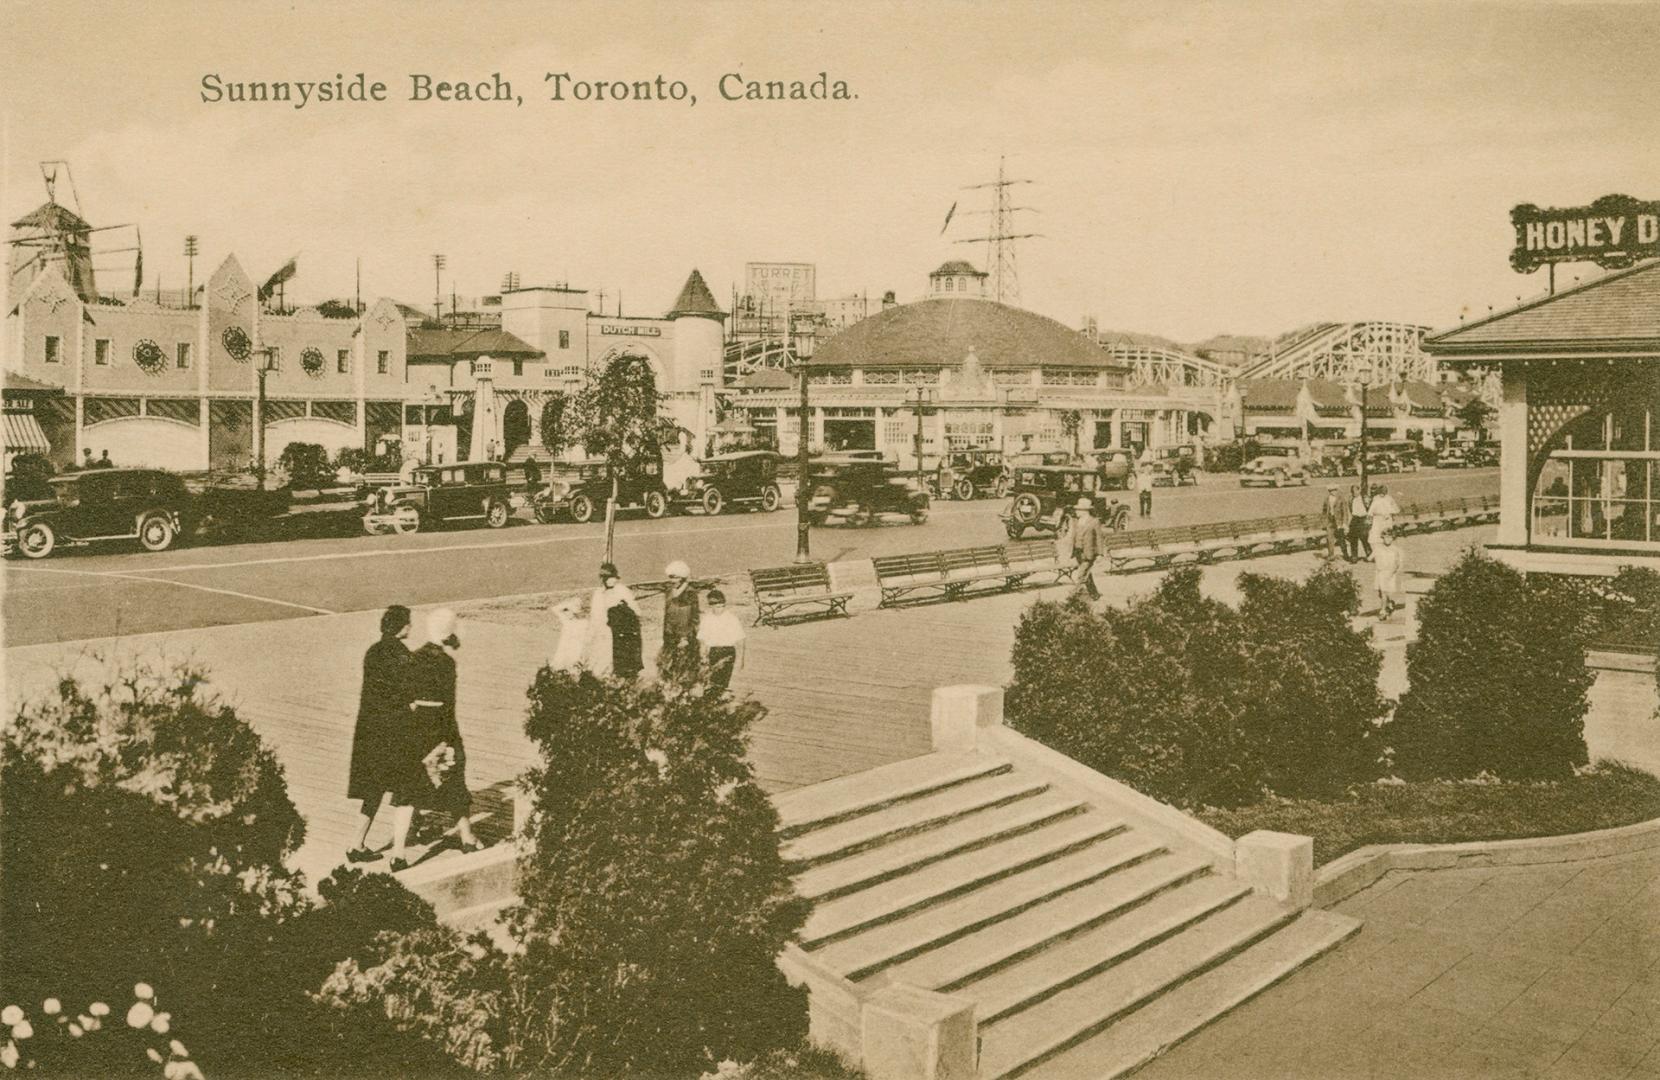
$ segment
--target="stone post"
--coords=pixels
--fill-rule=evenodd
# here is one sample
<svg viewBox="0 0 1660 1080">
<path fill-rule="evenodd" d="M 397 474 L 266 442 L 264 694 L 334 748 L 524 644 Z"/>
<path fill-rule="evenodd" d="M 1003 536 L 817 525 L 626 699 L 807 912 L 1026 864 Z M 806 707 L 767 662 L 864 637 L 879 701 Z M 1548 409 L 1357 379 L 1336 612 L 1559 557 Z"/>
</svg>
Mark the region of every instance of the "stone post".
<svg viewBox="0 0 1660 1080">
<path fill-rule="evenodd" d="M 864 1004 L 861 1014 L 863 1069 L 874 1080 L 974 1080 L 977 1073 L 977 1037 L 974 1002 L 908 986 L 890 985 L 876 991 Z"/>
<path fill-rule="evenodd" d="M 957 685 L 938 688 L 933 693 L 931 712 L 932 747 L 936 751 L 972 751 L 977 745 L 980 728 L 1001 726 L 1003 717 L 1003 689 L 997 686 L 977 685 Z"/>
<path fill-rule="evenodd" d="M 1313 870 L 1312 837 L 1264 830 L 1258 830 L 1241 837 L 1235 844 L 1236 875 L 1258 892 L 1300 910 L 1311 906 L 1313 896 Z"/>
</svg>

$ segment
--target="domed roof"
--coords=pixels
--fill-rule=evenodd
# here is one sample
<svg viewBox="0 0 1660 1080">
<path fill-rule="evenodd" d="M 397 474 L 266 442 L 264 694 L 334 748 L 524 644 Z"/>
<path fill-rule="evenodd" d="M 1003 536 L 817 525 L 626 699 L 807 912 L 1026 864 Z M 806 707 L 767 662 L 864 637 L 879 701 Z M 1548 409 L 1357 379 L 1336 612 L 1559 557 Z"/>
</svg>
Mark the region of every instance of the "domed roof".
<svg viewBox="0 0 1660 1080">
<path fill-rule="evenodd" d="M 818 347 L 809 364 L 814 367 L 958 367 L 972 348 L 982 368 L 1061 367 L 1125 369 L 1106 352 L 1075 331 L 1048 317 L 988 300 L 940 298 L 894 307 L 849 326 Z"/>
<path fill-rule="evenodd" d="M 964 260 L 952 260 L 944 263 L 929 275 L 931 277 L 945 275 L 971 275 L 979 277 L 988 277 L 986 273 L 978 270 L 970 263 Z"/>
</svg>

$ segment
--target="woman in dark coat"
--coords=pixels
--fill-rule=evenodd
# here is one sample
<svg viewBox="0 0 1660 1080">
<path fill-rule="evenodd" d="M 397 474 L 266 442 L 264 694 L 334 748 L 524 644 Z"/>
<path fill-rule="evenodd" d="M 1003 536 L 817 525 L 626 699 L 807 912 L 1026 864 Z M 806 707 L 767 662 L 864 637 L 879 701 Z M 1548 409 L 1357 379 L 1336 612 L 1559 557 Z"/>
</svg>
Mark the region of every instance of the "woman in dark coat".
<svg viewBox="0 0 1660 1080">
<path fill-rule="evenodd" d="M 428 642 L 413 653 L 415 710 L 420 734 L 417 746 L 423 781 L 414 802 L 418 808 L 449 814 L 455 818 L 454 830 L 464 851 L 477 851 L 481 846 L 470 824 L 470 795 L 465 776 L 466 757 L 457 718 L 457 668 L 454 652 L 461 646 L 456 633 L 456 617 L 450 609 L 440 608 L 430 613 L 427 620 Z"/>
<path fill-rule="evenodd" d="M 659 672 L 665 680 L 692 677 L 699 668 L 700 650 L 697 635 L 700 613 L 697 591 L 690 587 L 691 571 L 685 562 L 677 560 L 667 565 L 665 572 L 670 586 L 666 592 L 663 620 L 663 645 L 658 657 Z"/>
<path fill-rule="evenodd" d="M 401 861 L 412 815 L 410 800 L 414 770 L 409 754 L 413 717 L 411 711 L 413 657 L 403 641 L 409 634 L 411 619 L 409 608 L 394 604 L 383 613 L 380 624 L 381 637 L 365 652 L 360 703 L 352 744 L 347 797 L 362 800 L 357 842 L 346 854 L 350 862 L 368 862 L 379 858 L 380 853 L 367 847 L 367 835 L 385 795 L 391 794 L 394 813 L 393 832 L 393 859 Z"/>
</svg>

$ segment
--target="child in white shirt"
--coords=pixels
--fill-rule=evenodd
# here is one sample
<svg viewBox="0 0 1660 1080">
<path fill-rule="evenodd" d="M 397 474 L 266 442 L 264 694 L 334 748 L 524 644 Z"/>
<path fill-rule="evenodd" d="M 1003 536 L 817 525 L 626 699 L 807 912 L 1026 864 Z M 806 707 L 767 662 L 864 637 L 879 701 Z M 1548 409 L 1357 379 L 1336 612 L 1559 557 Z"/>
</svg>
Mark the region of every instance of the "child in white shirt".
<svg viewBox="0 0 1660 1080">
<path fill-rule="evenodd" d="M 706 649 L 710 683 L 723 691 L 728 688 L 736 663 L 738 647 L 745 639 L 745 631 L 739 618 L 726 607 L 726 599 L 722 590 L 712 589 L 706 595 L 706 608 L 699 621 L 697 632 L 698 641 Z"/>
<path fill-rule="evenodd" d="M 1403 566 L 1403 554 L 1401 546 L 1396 542 L 1393 531 L 1387 529 L 1378 534 L 1378 545 L 1374 554 L 1376 590 L 1380 600 L 1379 619 L 1388 619 L 1393 611 L 1405 606 L 1396 599 L 1402 592 L 1401 577 Z"/>
</svg>

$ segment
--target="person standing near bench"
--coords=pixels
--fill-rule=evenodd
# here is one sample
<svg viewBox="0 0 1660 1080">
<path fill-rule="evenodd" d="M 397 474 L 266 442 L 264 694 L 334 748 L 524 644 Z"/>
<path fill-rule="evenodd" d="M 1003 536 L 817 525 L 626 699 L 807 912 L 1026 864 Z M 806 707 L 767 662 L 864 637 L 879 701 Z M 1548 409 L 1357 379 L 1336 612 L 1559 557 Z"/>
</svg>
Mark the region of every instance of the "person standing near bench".
<svg viewBox="0 0 1660 1080">
<path fill-rule="evenodd" d="M 1072 529 L 1071 542 L 1073 558 L 1076 564 L 1075 579 L 1079 580 L 1092 600 L 1100 600 L 1101 596 L 1093 577 L 1093 568 L 1101 553 L 1101 537 L 1100 526 L 1096 518 L 1092 501 L 1086 497 L 1080 497 L 1075 505 L 1076 515 Z"/>
<path fill-rule="evenodd" d="M 1370 560 L 1373 555 L 1373 549 L 1369 539 L 1371 503 L 1368 493 L 1359 489 L 1355 486 L 1350 486 L 1351 499 L 1349 529 L 1350 554 L 1356 559 L 1361 558 L 1361 550 L 1364 546 L 1364 558 Z"/>
<path fill-rule="evenodd" d="M 745 631 L 738 617 L 727 609 L 725 593 L 718 589 L 711 589 L 707 595 L 708 609 L 699 620 L 696 631 L 697 641 L 706 649 L 710 684 L 722 690 L 728 689 L 736 664 L 738 648 L 745 639 Z"/>
<path fill-rule="evenodd" d="M 416 724 L 412 713 L 414 697 L 414 659 L 405 642 L 411 627 L 411 611 L 403 605 L 391 605 L 380 617 L 380 638 L 368 648 L 363 658 L 360 705 L 354 730 L 349 769 L 347 798 L 362 800 L 356 842 L 345 854 L 353 864 L 378 860 L 382 853 L 367 847 L 367 835 L 385 796 L 390 795 L 393 811 L 393 863 L 402 861 L 413 812 L 412 794 L 416 790 L 419 755 L 412 751 Z"/>
<path fill-rule="evenodd" d="M 1400 512 L 1400 507 L 1384 485 L 1376 485 L 1370 505 L 1370 541 L 1369 548 L 1376 545 L 1384 532 L 1393 530 L 1395 518 Z"/>
<path fill-rule="evenodd" d="M 1350 502 L 1343 498 L 1337 485 L 1329 483 L 1322 509 L 1322 514 L 1326 535 L 1326 560 L 1335 560 L 1339 551 L 1346 562 L 1353 562 L 1348 533 L 1351 515 Z"/>
<path fill-rule="evenodd" d="M 658 670 L 665 680 L 692 676 L 697 666 L 699 646 L 697 633 L 700 619 L 700 612 L 697 594 L 690 584 L 691 572 L 687 562 L 676 560 L 666 565 L 665 572 L 669 585 L 665 593 L 662 646 L 658 659 Z"/>
<path fill-rule="evenodd" d="M 1374 557 L 1375 573 L 1375 588 L 1379 598 L 1379 620 L 1388 620 L 1394 611 L 1405 607 L 1397 598 L 1402 594 L 1402 576 L 1404 557 L 1401 546 L 1397 543 L 1392 529 L 1386 529 L 1378 534 L 1378 546 Z"/>
</svg>

